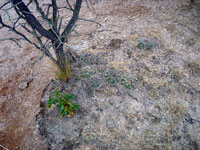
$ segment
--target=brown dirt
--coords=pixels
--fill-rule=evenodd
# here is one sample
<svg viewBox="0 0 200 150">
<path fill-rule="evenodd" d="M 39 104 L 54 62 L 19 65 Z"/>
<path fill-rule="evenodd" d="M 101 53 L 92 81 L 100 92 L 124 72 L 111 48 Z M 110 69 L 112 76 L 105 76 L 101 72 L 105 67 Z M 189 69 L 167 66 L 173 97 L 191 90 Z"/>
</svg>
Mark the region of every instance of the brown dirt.
<svg viewBox="0 0 200 150">
<path fill-rule="evenodd" d="M 33 144 L 42 145 L 42 144 L 38 139 L 37 133 L 34 133 L 35 129 L 35 117 L 37 110 L 39 106 L 41 94 L 43 89 L 50 80 L 46 75 L 46 80 L 43 75 L 46 74 L 41 64 L 37 64 L 34 68 L 31 67 L 32 61 L 38 56 L 37 51 L 34 55 L 30 52 L 33 51 L 33 47 L 31 47 L 25 44 L 22 46 L 26 47 L 24 49 L 16 48 L 11 48 L 17 45 L 13 43 L 9 42 L 2 42 L 2 48 L 1 50 L 5 52 L 3 56 L 8 59 L 3 62 L 1 69 L 1 91 L 0 89 L 1 105 L 0 104 L 1 112 L 0 114 L 1 118 L 1 126 L 0 137 L 0 144 L 12 150 L 19 149 L 23 149 L 21 147 L 21 143 L 26 136 L 31 136 Z M 8 51 L 7 44 L 11 46 L 11 47 Z M 12 56 L 12 52 L 18 55 L 16 56 Z"/>
</svg>

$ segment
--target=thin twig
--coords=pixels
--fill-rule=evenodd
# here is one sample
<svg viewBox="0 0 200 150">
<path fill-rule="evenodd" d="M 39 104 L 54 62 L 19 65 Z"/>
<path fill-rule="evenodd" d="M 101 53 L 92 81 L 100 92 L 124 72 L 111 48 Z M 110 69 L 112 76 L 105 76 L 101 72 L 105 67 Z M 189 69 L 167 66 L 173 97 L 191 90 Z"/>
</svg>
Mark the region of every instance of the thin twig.
<svg viewBox="0 0 200 150">
<path fill-rule="evenodd" d="M 95 23 L 96 24 L 97 24 L 102 27 L 103 26 L 99 23 L 93 20 L 81 18 L 77 18 L 80 20 L 91 22 Z"/>
<path fill-rule="evenodd" d="M 49 8 L 53 6 L 51 4 L 43 4 L 43 6 L 46 6 L 47 5 L 48 7 L 44 9 L 44 13 L 47 18 L 48 18 L 50 10 L 51 9 Z M 46 15 L 45 13 L 46 10 Z"/>
<path fill-rule="evenodd" d="M 31 44 L 33 43 L 23 34 L 19 32 L 14 28 L 6 24 L 4 24 L 1 18 L 1 15 L 0 18 L 0 25 L 1 23 L 2 27 L 5 27 L 9 29 L 22 37 Z"/>
<path fill-rule="evenodd" d="M 17 41 L 21 40 L 25 40 L 21 38 L 22 39 L 14 38 L 9 38 L 7 39 L 0 39 L 0 41 L 8 41 L 6 40 L 11 41 L 12 41 L 16 43 L 16 45 L 20 47 L 21 49 L 21 44 Z"/>
<path fill-rule="evenodd" d="M 74 10 L 68 0 L 66 0 L 67 3 L 71 11 L 75 11 Z"/>
<path fill-rule="evenodd" d="M 23 2 L 20 2 L 15 5 L 12 5 L 12 6 L 6 9 L 6 11 L 7 11 L 15 7 L 21 3 Z M 10 2 L 10 0 L 9 0 L 9 4 Z"/>
<path fill-rule="evenodd" d="M 32 34 L 36 37 L 40 45 L 40 50 L 47 56 L 55 63 L 56 63 L 56 61 L 49 51 L 48 50 L 43 43 L 41 39 L 35 30 L 33 30 Z"/>
<path fill-rule="evenodd" d="M 95 14 L 96 14 L 94 7 L 92 5 L 91 0 L 85 0 L 87 6 L 91 11 L 92 12 Z"/>
<path fill-rule="evenodd" d="M 5 3 L 1 6 L 0 5 L 0 9 L 1 9 L 6 6 L 6 5 L 10 3 L 10 1 L 9 1 Z"/>
<path fill-rule="evenodd" d="M 10 150 L 9 149 L 0 144 L 0 148 L 1 147 L 6 150 Z"/>
<path fill-rule="evenodd" d="M 37 0 L 34 0 L 36 7 L 37 10 L 41 15 L 44 20 L 46 20 L 49 24 L 50 20 L 48 17 L 48 16 L 45 15 L 45 14 L 39 6 L 39 4 Z"/>
<path fill-rule="evenodd" d="M 60 6 L 62 7 L 58 7 L 58 9 L 64 9 L 64 8 L 73 12 L 74 11 L 69 8 L 65 6 Z"/>
<path fill-rule="evenodd" d="M 63 17 L 61 17 L 58 29 L 58 32 L 59 34 L 62 26 Z"/>
<path fill-rule="evenodd" d="M 31 64 L 31 67 L 34 67 L 38 62 L 44 58 L 44 56 L 46 56 L 43 52 L 42 55 L 39 57 L 35 59 L 37 60 L 33 60 L 35 61 Z"/>
<path fill-rule="evenodd" d="M 79 14 L 82 3 L 82 0 L 76 0 L 76 4 L 73 12 L 73 16 L 72 17 L 68 23 L 68 24 L 65 28 L 61 35 L 64 37 L 66 37 L 62 39 L 65 41 L 71 32 L 72 29 L 74 25 L 78 19 Z"/>
</svg>

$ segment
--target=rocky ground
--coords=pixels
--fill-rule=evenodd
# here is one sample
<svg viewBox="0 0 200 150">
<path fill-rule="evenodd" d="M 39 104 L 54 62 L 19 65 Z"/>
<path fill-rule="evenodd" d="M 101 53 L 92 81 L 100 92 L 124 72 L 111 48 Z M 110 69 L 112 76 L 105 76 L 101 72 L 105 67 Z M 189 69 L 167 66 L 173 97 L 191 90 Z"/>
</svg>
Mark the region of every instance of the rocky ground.
<svg viewBox="0 0 200 150">
<path fill-rule="evenodd" d="M 102 26 L 90 22 L 80 21 L 75 29 L 77 33 L 72 33 L 68 46 L 76 58 L 73 63 L 73 74 L 68 83 L 63 83 L 57 80 L 52 76 L 49 62 L 45 57 L 35 65 L 31 65 L 40 55 L 34 48 L 25 43 L 21 49 L 14 44 L 7 41 L 1 42 L 0 71 L 0 97 L 1 116 L 0 123 L 0 144 L 6 148 L 13 150 L 18 149 L 26 150 L 39 149 L 49 149 L 56 150 L 60 149 L 89 150 L 99 149 L 140 150 L 180 150 L 186 149 L 196 150 L 200 149 L 200 52 L 200 1 L 191 4 L 185 0 L 181 1 L 131 0 L 119 0 L 105 1 L 93 1 L 95 12 L 84 6 L 81 13 L 82 18 L 96 19 Z M 72 118 L 60 117 L 56 107 L 48 109 L 46 105 L 50 90 L 59 89 L 63 92 L 76 95 L 75 101 L 80 105 L 80 109 Z M 1 30 L 1 36 L 11 36 Z"/>
</svg>

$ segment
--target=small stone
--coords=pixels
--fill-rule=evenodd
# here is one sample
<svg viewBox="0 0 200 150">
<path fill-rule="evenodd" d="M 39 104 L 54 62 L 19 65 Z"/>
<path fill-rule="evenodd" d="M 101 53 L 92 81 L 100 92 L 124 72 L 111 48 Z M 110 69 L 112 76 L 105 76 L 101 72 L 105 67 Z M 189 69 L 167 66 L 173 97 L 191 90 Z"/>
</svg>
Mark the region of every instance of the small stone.
<svg viewBox="0 0 200 150">
<path fill-rule="evenodd" d="M 21 90 L 25 90 L 27 88 L 28 84 L 28 82 L 23 82 L 19 83 L 18 89 L 19 88 Z"/>
<path fill-rule="evenodd" d="M 95 110 L 102 112 L 104 110 L 102 108 L 98 108 Z"/>
<path fill-rule="evenodd" d="M 96 49 L 96 45 L 94 45 L 93 44 L 92 49 Z"/>
<path fill-rule="evenodd" d="M 152 56 L 152 62 L 155 64 L 160 64 L 159 58 L 155 57 L 157 56 Z"/>
<path fill-rule="evenodd" d="M 175 24 L 168 24 L 166 28 L 168 31 L 173 32 L 177 29 L 176 28 Z"/>
<path fill-rule="evenodd" d="M 108 17 L 107 17 L 104 19 L 105 23 L 108 19 Z"/>
<path fill-rule="evenodd" d="M 122 43 L 124 42 L 120 39 L 112 39 L 109 44 L 109 47 L 116 49 L 120 48 Z"/>
</svg>

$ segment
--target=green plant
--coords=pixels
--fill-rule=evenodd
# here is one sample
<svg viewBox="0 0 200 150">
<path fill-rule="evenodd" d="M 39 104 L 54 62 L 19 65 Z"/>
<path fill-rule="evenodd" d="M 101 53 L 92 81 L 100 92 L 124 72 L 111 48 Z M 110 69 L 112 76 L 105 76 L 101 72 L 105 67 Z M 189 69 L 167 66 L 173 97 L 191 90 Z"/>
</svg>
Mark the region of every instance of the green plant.
<svg viewBox="0 0 200 150">
<path fill-rule="evenodd" d="M 104 74 L 104 78 L 112 85 L 114 85 L 118 83 L 120 79 L 120 76 L 118 72 L 117 74 L 117 72 L 113 70 L 110 70 Z"/>
<path fill-rule="evenodd" d="M 55 91 L 50 93 L 50 95 L 49 99 L 47 103 L 48 103 L 48 107 L 51 108 L 52 104 L 53 104 L 60 108 L 59 114 L 62 116 L 67 115 L 67 117 L 71 117 L 74 113 L 74 111 L 80 109 L 79 105 L 75 103 L 73 103 L 70 101 L 76 97 L 76 96 L 72 94 L 73 95 L 70 95 L 63 93 L 56 89 Z"/>
<path fill-rule="evenodd" d="M 121 86 L 122 84 L 125 88 L 129 89 L 133 89 L 135 87 L 137 80 L 135 79 L 130 79 L 125 76 L 122 78 L 121 79 Z"/>
<path fill-rule="evenodd" d="M 90 71 L 84 70 L 80 72 L 80 75 L 76 76 L 75 79 L 78 80 L 85 79 L 86 78 L 90 78 L 97 73 L 96 70 L 92 71 Z"/>
<path fill-rule="evenodd" d="M 151 42 L 148 40 L 139 40 L 139 42 L 137 46 L 137 48 L 142 49 L 149 51 L 151 50 L 153 46 Z"/>
</svg>

